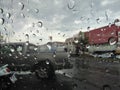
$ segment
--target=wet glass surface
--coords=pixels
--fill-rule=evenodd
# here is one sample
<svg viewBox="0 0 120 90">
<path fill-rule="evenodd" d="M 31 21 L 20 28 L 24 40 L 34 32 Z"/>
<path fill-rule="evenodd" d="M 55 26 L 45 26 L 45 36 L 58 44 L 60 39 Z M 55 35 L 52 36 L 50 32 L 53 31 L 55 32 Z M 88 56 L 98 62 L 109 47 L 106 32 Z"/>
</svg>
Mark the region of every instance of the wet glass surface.
<svg viewBox="0 0 120 90">
<path fill-rule="evenodd" d="M 120 90 L 120 28 L 120 13 L 119 8 L 120 4 L 120 0 L 112 0 L 114 1 L 106 0 L 0 0 L 0 90 L 29 90 L 77 90 Z"/>
</svg>

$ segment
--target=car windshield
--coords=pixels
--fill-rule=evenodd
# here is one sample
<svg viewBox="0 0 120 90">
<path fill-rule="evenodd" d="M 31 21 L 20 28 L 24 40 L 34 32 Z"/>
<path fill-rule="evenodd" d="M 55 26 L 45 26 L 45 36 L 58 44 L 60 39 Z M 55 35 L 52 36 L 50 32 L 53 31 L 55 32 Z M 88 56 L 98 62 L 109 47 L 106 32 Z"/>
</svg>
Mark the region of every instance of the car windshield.
<svg viewBox="0 0 120 90">
<path fill-rule="evenodd" d="M 12 44 L 8 43 L 10 44 L 1 44 L 1 46 L 0 50 L 1 54 L 5 53 L 4 54 L 14 53 L 15 52 L 16 53 L 24 51 L 23 50 L 23 45 L 19 45 L 18 43 L 18 45 Z"/>
<path fill-rule="evenodd" d="M 0 86 L 0 90 L 62 90 L 120 90 L 120 0 L 0 0 L 0 69 Z"/>
</svg>

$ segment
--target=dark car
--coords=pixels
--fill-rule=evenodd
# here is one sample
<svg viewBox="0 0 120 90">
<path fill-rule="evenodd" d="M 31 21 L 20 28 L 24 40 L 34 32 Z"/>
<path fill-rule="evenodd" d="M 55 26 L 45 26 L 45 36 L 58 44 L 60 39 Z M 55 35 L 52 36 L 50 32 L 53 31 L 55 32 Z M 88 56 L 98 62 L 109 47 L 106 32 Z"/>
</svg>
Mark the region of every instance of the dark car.
<svg viewBox="0 0 120 90">
<path fill-rule="evenodd" d="M 67 64 L 65 65 L 71 66 L 69 62 L 66 60 L 68 60 L 67 58 L 67 54 L 66 54 L 62 52 L 58 54 L 56 54 L 56 57 L 53 57 L 53 53 L 40 53 L 37 48 L 39 47 L 35 45 L 28 42 L 18 42 L 16 43 L 9 43 L 1 44 L 0 49 L 0 54 L 1 52 L 0 57 L 1 57 L 0 62 L 1 62 L 0 64 L 8 64 L 10 69 L 14 71 L 22 71 L 31 70 L 31 72 L 35 72 L 36 76 L 39 78 L 53 78 L 55 75 L 55 71 L 56 69 L 60 69 L 62 67 L 67 67 L 64 65 Z M 65 64 L 63 62 L 65 61 Z M 62 63 L 60 63 L 61 61 Z"/>
</svg>

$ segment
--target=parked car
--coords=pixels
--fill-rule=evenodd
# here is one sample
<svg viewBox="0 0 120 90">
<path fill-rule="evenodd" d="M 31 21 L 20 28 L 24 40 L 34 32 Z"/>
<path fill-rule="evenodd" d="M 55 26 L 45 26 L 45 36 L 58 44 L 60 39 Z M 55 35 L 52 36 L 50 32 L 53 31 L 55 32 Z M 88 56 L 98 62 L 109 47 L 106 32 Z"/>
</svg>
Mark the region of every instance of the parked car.
<svg viewBox="0 0 120 90">
<path fill-rule="evenodd" d="M 64 61 L 64 59 L 67 59 L 67 53 L 65 54 L 66 53 L 61 53 L 57 54 L 57 52 L 55 57 L 53 57 L 53 53 L 44 52 L 44 53 L 39 52 L 37 48 L 39 47 L 35 45 L 28 42 L 18 42 L 16 43 L 10 43 L 2 44 L 1 47 L 0 51 L 1 53 L 1 61 L 2 63 L 0 64 L 5 64 L 7 63 L 9 65 L 10 69 L 15 71 L 18 70 L 16 71 L 21 71 L 30 70 L 31 72 L 35 72 L 35 73 L 37 77 L 42 79 L 47 78 L 49 79 L 54 78 L 55 74 L 55 69 L 57 69 L 60 67 L 58 66 L 63 66 L 64 63 L 59 63 L 60 60 Z"/>
</svg>

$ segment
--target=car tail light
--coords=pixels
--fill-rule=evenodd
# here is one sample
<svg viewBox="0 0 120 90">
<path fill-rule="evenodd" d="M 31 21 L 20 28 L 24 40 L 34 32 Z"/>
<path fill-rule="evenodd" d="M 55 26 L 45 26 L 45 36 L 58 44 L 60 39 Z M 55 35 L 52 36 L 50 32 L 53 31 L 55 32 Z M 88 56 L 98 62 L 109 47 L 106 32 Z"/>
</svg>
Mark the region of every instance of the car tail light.
<svg viewBox="0 0 120 90">
<path fill-rule="evenodd" d="M 6 68 L 6 71 L 8 72 L 12 71 L 8 68 Z"/>
</svg>

